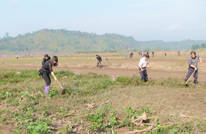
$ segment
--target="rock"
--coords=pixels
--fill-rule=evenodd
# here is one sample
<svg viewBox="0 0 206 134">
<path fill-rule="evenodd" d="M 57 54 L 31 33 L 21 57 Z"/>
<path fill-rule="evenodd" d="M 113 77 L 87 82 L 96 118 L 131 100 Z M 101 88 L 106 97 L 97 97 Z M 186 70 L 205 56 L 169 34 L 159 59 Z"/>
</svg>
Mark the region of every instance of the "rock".
<svg viewBox="0 0 206 134">
<path fill-rule="evenodd" d="M 16 75 L 20 75 L 22 73 L 18 72 L 17 71 Z"/>
</svg>

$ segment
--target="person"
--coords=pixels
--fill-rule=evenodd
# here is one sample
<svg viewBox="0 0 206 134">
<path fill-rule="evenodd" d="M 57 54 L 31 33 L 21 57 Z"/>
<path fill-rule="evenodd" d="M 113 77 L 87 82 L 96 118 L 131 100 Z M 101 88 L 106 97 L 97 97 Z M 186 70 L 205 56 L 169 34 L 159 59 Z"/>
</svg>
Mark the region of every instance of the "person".
<svg viewBox="0 0 206 134">
<path fill-rule="evenodd" d="M 97 65 L 97 67 L 101 67 L 102 58 L 98 55 L 96 55 L 96 59 L 98 60 Z"/>
<path fill-rule="evenodd" d="M 50 56 L 47 54 L 45 54 L 45 55 L 42 62 L 42 66 L 48 61 L 50 60 Z"/>
<path fill-rule="evenodd" d="M 178 56 L 180 56 L 180 51 L 178 51 Z"/>
<path fill-rule="evenodd" d="M 191 51 L 191 53 L 190 53 L 191 57 L 189 58 L 189 61 L 188 61 L 189 67 L 188 67 L 188 72 L 186 76 L 185 81 L 186 82 L 189 78 L 193 74 L 193 77 L 194 77 L 194 81 L 193 82 L 194 82 L 194 84 L 198 84 L 197 78 L 198 79 L 198 62 L 200 60 L 200 63 L 202 63 L 202 58 L 199 55 L 197 55 L 195 51 Z M 194 74 L 193 74 L 194 71 Z"/>
<path fill-rule="evenodd" d="M 152 53 L 152 57 L 154 57 L 154 50 Z"/>
<path fill-rule="evenodd" d="M 125 53 L 125 59 L 127 59 L 127 50 Z"/>
<path fill-rule="evenodd" d="M 130 58 L 134 57 L 133 56 L 133 52 L 131 50 L 130 54 Z"/>
<path fill-rule="evenodd" d="M 167 56 L 167 52 L 165 52 L 165 56 Z"/>
<path fill-rule="evenodd" d="M 148 76 L 146 68 L 150 66 L 148 65 L 149 63 L 149 57 L 151 56 L 148 55 L 146 55 L 140 59 L 139 64 L 138 64 L 141 77 L 141 81 L 142 80 L 146 82 L 148 81 Z"/>
<path fill-rule="evenodd" d="M 18 55 L 16 57 L 18 60 Z"/>
<path fill-rule="evenodd" d="M 45 89 L 45 93 L 46 95 L 49 91 L 50 86 L 51 82 L 50 75 L 52 75 L 53 76 L 55 81 L 57 80 L 56 76 L 54 75 L 52 67 L 54 66 L 58 66 L 58 57 L 57 56 L 53 56 L 53 58 L 49 60 L 44 64 L 42 68 L 44 69 L 42 76 L 46 83 Z"/>
</svg>

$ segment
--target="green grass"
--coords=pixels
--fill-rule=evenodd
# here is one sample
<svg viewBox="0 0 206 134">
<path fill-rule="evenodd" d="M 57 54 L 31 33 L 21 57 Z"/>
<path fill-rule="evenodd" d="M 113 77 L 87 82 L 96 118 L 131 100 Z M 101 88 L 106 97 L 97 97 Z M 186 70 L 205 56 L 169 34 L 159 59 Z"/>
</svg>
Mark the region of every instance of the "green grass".
<svg viewBox="0 0 206 134">
<path fill-rule="evenodd" d="M 185 87 L 183 80 L 171 78 L 165 79 L 152 80 L 146 83 L 141 81 L 139 77 L 131 77 L 121 76 L 114 80 L 105 75 L 98 75 L 93 73 L 76 75 L 70 71 L 63 71 L 55 72 L 58 79 L 66 89 L 66 94 L 62 96 L 60 90 L 61 90 L 52 78 L 52 84 L 48 95 L 44 95 L 44 80 L 38 75 L 38 71 L 34 70 L 0 70 L 0 81 L 1 85 L 0 92 L 0 106 L 4 106 L 0 110 L 0 132 L 4 130 L 3 126 L 12 126 L 12 132 L 15 133 L 68 133 L 77 132 L 104 133 L 108 132 L 115 133 L 115 129 L 122 127 L 128 127 L 130 130 L 143 129 L 143 127 L 137 127 L 131 122 L 131 118 L 137 118 L 145 111 L 149 117 L 161 115 L 158 119 L 159 123 L 156 130 L 148 133 L 172 133 L 170 134 L 181 133 L 205 132 L 206 125 L 206 121 L 199 118 L 199 116 L 191 119 L 182 119 L 179 117 L 164 117 L 164 113 L 168 115 L 167 110 L 172 111 L 170 105 L 176 109 L 184 107 L 186 104 L 177 105 L 174 101 L 178 100 L 172 97 L 176 97 L 180 99 L 187 93 L 194 93 L 192 98 L 188 98 L 188 95 L 184 96 L 188 99 L 192 99 L 197 98 L 202 99 L 202 103 L 197 100 L 192 100 L 187 103 L 197 102 L 201 105 L 205 106 L 202 91 L 206 88 L 206 83 L 200 83 L 197 88 L 196 86 L 190 83 L 189 87 Z M 89 109 L 84 105 L 91 103 L 98 103 L 98 108 Z M 73 110 L 77 111 L 68 117 L 64 116 L 68 114 Z M 169 123 L 173 124 L 168 126 L 164 124 Z M 161 109 L 166 111 L 159 113 Z M 175 113 L 180 113 L 177 109 Z M 60 126 L 59 122 L 63 122 Z M 54 130 L 59 127 L 61 129 Z M 180 96 L 176 93 L 179 92 Z M 165 106 L 168 109 L 164 109 Z"/>
</svg>

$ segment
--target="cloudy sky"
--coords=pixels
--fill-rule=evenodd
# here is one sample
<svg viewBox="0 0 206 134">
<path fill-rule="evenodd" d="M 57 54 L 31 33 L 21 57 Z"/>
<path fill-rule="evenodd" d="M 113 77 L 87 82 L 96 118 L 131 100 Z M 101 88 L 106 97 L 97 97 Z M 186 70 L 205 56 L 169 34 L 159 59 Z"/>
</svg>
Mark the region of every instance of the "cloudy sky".
<svg viewBox="0 0 206 134">
<path fill-rule="evenodd" d="M 59 29 L 76 30 L 84 32 L 91 32 L 99 34 L 110 33 L 114 33 L 128 36 L 132 36 L 137 40 L 145 41 L 152 40 L 158 40 L 171 41 L 191 39 L 192 40 L 206 40 L 206 0 L 0 0 L 0 37 L 2 37 L 8 32 L 10 36 L 18 36 L 16 35 L 36 31 L 44 28 L 55 29 Z"/>
</svg>

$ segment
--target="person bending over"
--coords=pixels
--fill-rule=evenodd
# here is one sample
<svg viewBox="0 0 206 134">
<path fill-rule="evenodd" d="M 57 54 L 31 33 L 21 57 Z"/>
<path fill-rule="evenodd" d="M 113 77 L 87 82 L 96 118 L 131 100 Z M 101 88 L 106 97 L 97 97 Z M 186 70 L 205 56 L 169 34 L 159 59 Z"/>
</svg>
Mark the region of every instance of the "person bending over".
<svg viewBox="0 0 206 134">
<path fill-rule="evenodd" d="M 194 84 L 198 84 L 198 80 L 197 82 L 198 76 L 198 63 L 199 59 L 201 64 L 202 62 L 202 60 L 200 56 L 195 53 L 197 52 L 193 51 L 189 54 L 192 56 L 190 56 L 188 61 L 189 67 L 188 68 L 188 72 L 186 76 L 185 81 L 186 82 L 192 74 L 193 74 L 194 80 Z M 193 73 L 194 72 L 194 75 Z"/>
<path fill-rule="evenodd" d="M 149 63 L 149 58 L 150 56 L 149 55 L 145 55 L 145 56 L 141 58 L 138 65 L 139 65 L 139 72 L 140 70 L 141 80 L 142 80 L 146 82 L 148 81 L 148 76 L 146 68 L 150 66 L 148 65 Z"/>
</svg>

